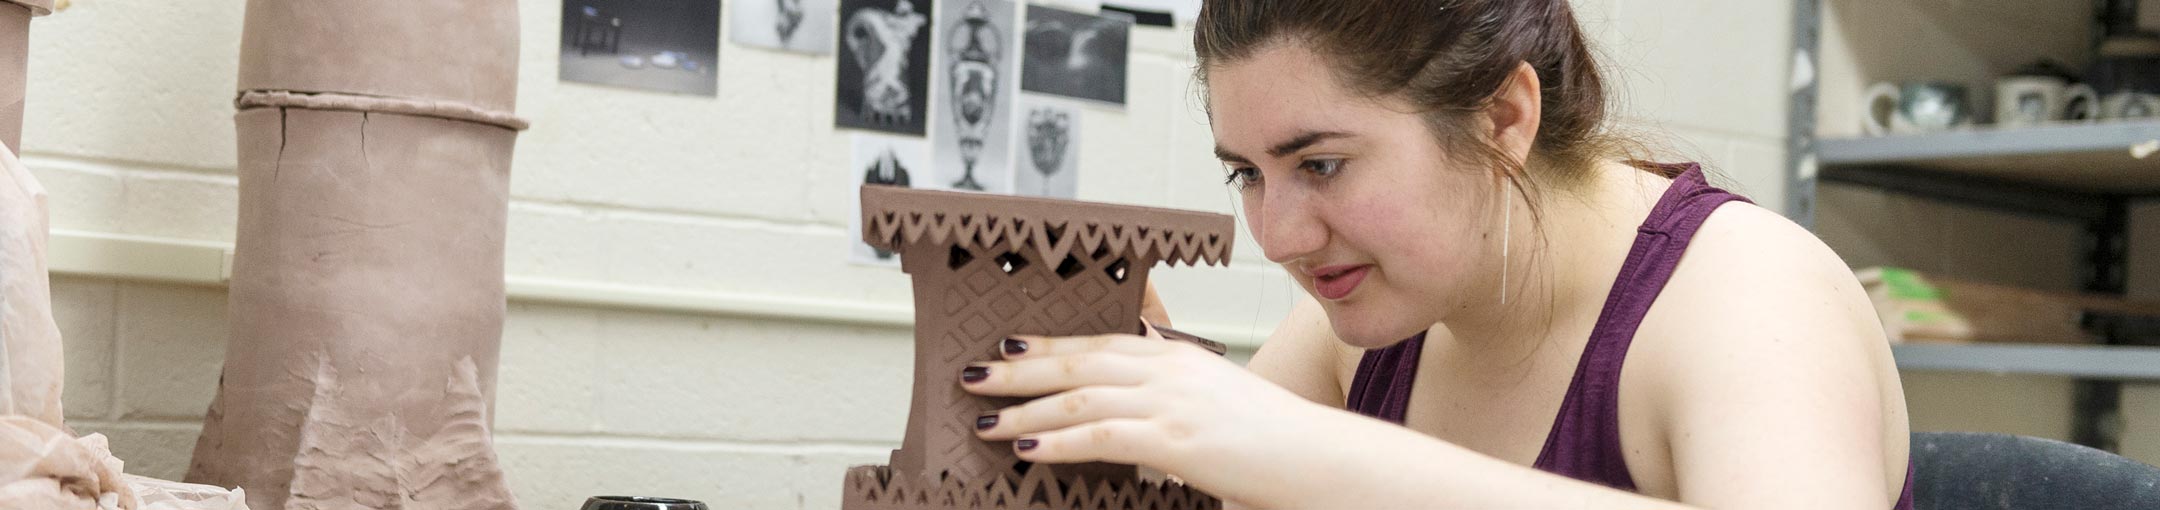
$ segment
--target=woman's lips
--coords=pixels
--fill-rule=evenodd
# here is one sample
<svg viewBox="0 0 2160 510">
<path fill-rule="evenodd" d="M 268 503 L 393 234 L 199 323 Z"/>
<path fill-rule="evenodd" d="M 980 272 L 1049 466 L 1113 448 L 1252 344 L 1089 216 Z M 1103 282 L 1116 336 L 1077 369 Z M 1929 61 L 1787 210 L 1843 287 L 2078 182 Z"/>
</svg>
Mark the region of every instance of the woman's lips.
<svg viewBox="0 0 2160 510">
<path fill-rule="evenodd" d="M 1371 268 L 1370 264 L 1337 268 L 1333 267 L 1314 272 L 1315 289 L 1322 298 L 1329 300 L 1340 300 L 1352 293 L 1365 277 Z"/>
</svg>

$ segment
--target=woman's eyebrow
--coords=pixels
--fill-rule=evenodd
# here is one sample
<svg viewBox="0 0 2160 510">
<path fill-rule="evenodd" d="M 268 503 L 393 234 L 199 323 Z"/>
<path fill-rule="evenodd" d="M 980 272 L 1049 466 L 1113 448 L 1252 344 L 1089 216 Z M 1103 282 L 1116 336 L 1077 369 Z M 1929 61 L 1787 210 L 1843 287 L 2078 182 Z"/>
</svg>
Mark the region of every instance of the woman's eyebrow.
<svg viewBox="0 0 2160 510">
<path fill-rule="evenodd" d="M 1289 140 L 1275 145 L 1267 151 L 1270 156 L 1279 158 L 1299 151 L 1325 140 L 1348 137 L 1353 136 L 1349 133 L 1336 131 L 1308 131 Z"/>
<path fill-rule="evenodd" d="M 1325 140 L 1352 137 L 1351 133 L 1336 131 L 1309 131 L 1300 134 L 1286 141 L 1274 145 L 1266 151 L 1272 157 L 1282 157 L 1304 149 Z M 1250 159 L 1234 153 L 1218 145 L 1214 150 L 1217 159 L 1227 162 L 1251 164 Z"/>
</svg>

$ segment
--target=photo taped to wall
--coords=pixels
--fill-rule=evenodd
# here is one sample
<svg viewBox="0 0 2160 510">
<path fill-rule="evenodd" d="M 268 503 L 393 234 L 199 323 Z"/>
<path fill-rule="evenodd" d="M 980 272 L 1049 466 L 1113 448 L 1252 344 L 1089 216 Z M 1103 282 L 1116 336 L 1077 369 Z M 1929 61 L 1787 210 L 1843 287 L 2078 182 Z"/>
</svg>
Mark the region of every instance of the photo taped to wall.
<svg viewBox="0 0 2160 510">
<path fill-rule="evenodd" d="M 719 3 L 712 0 L 563 0 L 559 80 L 673 93 L 713 96 L 717 93 Z"/>
<path fill-rule="evenodd" d="M 931 0 L 843 0 L 841 4 L 836 88 L 835 125 L 841 128 L 855 128 L 918 136 L 924 135 L 926 130 L 933 11 Z"/>
<path fill-rule="evenodd" d="M 1015 194 L 1067 199 L 1077 199 L 1079 158 L 1079 126 L 1082 110 L 1065 100 L 1024 94 L 1019 103 L 1018 133 L 1027 156 L 1015 178 Z"/>
<path fill-rule="evenodd" d="M 1130 19 L 1106 16 L 1097 16 L 1042 6 L 1030 6 L 1027 10 L 1023 61 L 1022 90 L 1121 105 L 1125 104 L 1130 31 L 1132 23 Z"/>
<path fill-rule="evenodd" d="M 831 54 L 833 50 L 835 35 L 837 0 L 732 0 L 729 14 L 729 38 L 736 43 L 748 46 L 817 55 Z"/>
<path fill-rule="evenodd" d="M 876 185 L 906 187 L 939 188 L 921 182 L 929 159 L 929 148 L 927 142 L 918 138 L 864 132 L 853 134 L 851 165 L 846 170 L 850 182 L 861 185 Z M 859 188 L 850 185 L 848 202 L 851 206 L 848 261 L 853 264 L 898 267 L 898 256 L 892 252 L 875 249 L 862 240 L 861 208 Z"/>
<path fill-rule="evenodd" d="M 937 183 L 956 190 L 1012 193 L 1012 123 L 1018 79 L 1014 4 L 1007 0 L 950 0 L 940 14 L 937 26 L 941 61 L 932 92 L 938 97 L 932 122 L 935 130 L 933 160 Z"/>
</svg>

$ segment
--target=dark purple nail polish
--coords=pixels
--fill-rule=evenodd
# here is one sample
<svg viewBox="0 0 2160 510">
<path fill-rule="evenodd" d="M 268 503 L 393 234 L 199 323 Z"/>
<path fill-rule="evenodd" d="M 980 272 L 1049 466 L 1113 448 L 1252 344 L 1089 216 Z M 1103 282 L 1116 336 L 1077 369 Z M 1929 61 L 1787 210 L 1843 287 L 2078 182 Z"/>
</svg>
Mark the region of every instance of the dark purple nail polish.
<svg viewBox="0 0 2160 510">
<path fill-rule="evenodd" d="M 999 422 L 999 416 L 996 414 L 989 414 L 978 417 L 975 426 L 977 430 L 987 430 L 994 427 Z"/>
<path fill-rule="evenodd" d="M 964 383 L 976 383 L 985 380 L 988 376 L 989 371 L 988 367 L 982 366 L 969 366 L 963 370 L 961 377 Z"/>
<path fill-rule="evenodd" d="M 1028 451 L 1032 450 L 1038 446 L 1039 442 L 1034 439 L 1020 439 L 1015 442 L 1016 449 L 1020 451 Z"/>
<path fill-rule="evenodd" d="M 1003 341 L 1001 347 L 1005 354 L 1011 356 L 1016 356 L 1024 354 L 1028 351 L 1029 346 L 1027 342 L 1018 339 L 1008 338 Z"/>
</svg>

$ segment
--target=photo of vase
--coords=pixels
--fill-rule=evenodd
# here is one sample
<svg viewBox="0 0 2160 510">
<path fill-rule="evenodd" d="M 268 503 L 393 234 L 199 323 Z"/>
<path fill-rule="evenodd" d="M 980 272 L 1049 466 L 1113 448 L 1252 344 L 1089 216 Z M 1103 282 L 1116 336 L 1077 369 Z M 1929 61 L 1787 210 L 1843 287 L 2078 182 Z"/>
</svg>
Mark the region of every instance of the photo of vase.
<svg viewBox="0 0 2160 510">
<path fill-rule="evenodd" d="M 1049 103 L 1038 103 L 1026 107 L 1027 116 L 1023 126 L 1029 157 L 1029 172 L 1021 172 L 1016 188 L 1020 194 L 1069 199 L 1077 198 L 1077 130 L 1080 112 L 1075 108 Z"/>
<path fill-rule="evenodd" d="M 999 29 L 991 24 L 985 7 L 978 1 L 968 5 L 959 24 L 952 26 L 947 39 L 952 46 L 949 53 L 949 78 L 954 96 L 959 100 L 953 111 L 958 130 L 957 142 L 966 168 L 962 178 L 952 185 L 957 189 L 980 191 L 985 188 L 973 176 L 993 117 L 998 83 L 1000 75 L 997 63 L 1002 51 Z"/>
</svg>

